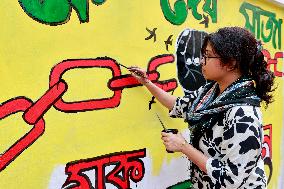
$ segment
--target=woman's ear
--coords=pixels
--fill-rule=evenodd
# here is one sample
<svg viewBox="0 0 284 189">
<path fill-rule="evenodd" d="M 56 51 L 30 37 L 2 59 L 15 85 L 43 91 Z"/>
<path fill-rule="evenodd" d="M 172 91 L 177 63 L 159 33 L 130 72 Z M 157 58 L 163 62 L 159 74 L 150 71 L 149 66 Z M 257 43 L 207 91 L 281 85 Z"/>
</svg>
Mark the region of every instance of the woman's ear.
<svg viewBox="0 0 284 189">
<path fill-rule="evenodd" d="M 237 69 L 237 64 L 236 60 L 232 60 L 229 62 L 228 63 L 226 66 L 226 70 L 229 72 L 234 70 Z"/>
</svg>

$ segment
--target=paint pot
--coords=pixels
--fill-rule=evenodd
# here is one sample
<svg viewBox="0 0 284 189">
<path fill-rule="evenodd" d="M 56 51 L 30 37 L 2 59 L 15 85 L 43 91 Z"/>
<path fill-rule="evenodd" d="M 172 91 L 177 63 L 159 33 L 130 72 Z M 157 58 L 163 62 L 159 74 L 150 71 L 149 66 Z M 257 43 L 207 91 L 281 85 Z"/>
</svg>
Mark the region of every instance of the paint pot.
<svg viewBox="0 0 284 189">
<path fill-rule="evenodd" d="M 177 134 L 178 133 L 178 129 L 165 129 L 163 130 L 162 131 L 162 132 L 169 133 Z M 174 153 L 174 152 L 166 149 L 167 152 L 170 153 Z"/>
</svg>

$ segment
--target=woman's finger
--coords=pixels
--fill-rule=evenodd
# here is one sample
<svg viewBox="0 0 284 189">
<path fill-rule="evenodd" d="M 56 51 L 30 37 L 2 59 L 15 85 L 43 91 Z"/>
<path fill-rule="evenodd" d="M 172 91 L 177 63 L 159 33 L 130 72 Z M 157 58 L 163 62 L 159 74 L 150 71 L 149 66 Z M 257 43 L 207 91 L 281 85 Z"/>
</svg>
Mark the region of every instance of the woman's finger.
<svg viewBox="0 0 284 189">
<path fill-rule="evenodd" d="M 140 70 L 141 68 L 133 66 L 127 68 L 130 70 Z"/>
<path fill-rule="evenodd" d="M 135 73 L 137 75 L 144 75 L 144 72 L 140 70 L 136 69 L 130 69 L 128 70 L 132 73 Z"/>
<path fill-rule="evenodd" d="M 165 142 L 169 142 L 169 139 L 167 137 L 163 137 L 162 140 Z"/>
<path fill-rule="evenodd" d="M 145 72 L 142 68 L 136 67 L 129 67 L 128 69 L 132 71 L 134 71 Z"/>
<path fill-rule="evenodd" d="M 164 137 L 168 137 L 170 133 L 162 132 L 161 131 L 161 135 Z"/>
</svg>

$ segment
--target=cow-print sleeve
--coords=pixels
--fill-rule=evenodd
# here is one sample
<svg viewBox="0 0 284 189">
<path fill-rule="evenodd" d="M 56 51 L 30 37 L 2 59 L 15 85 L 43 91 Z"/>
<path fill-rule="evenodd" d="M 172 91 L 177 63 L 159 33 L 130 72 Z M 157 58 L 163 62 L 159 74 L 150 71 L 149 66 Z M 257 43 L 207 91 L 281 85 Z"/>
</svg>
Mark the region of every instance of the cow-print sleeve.
<svg viewBox="0 0 284 189">
<path fill-rule="evenodd" d="M 175 118 L 186 118 L 186 113 L 189 108 L 194 100 L 195 100 L 200 93 L 203 89 L 203 87 L 200 87 L 198 90 L 190 92 L 189 94 L 183 97 L 178 97 L 172 109 L 169 113 L 169 116 Z"/>
<path fill-rule="evenodd" d="M 206 164 L 207 173 L 213 182 L 220 184 L 225 188 L 239 188 L 248 177 L 251 174 L 255 174 L 256 170 L 256 165 L 261 153 L 262 135 L 261 115 L 254 111 L 254 107 L 250 106 L 237 106 L 227 111 L 226 116 L 224 120 L 224 125 L 223 142 L 221 146 L 221 158 L 219 159 L 209 158 Z"/>
</svg>

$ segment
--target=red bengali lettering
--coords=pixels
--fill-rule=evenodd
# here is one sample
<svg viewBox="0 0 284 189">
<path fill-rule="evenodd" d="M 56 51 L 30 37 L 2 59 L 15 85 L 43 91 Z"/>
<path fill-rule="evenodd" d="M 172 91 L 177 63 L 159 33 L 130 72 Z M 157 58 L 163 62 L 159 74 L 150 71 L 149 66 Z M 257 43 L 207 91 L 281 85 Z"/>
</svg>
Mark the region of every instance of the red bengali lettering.
<svg viewBox="0 0 284 189">
<path fill-rule="evenodd" d="M 101 156 L 84 160 L 80 160 L 68 163 L 66 166 L 65 170 L 68 177 L 66 181 L 62 187 L 66 189 L 87 189 L 92 188 L 91 182 L 87 175 L 82 172 L 90 170 L 95 170 L 96 174 L 95 175 L 95 189 L 106 189 L 106 183 L 110 183 L 116 186 L 120 189 L 126 189 L 130 188 L 130 180 L 136 183 L 142 180 L 144 176 L 145 172 L 144 163 L 140 158 L 144 158 L 146 155 L 146 149 L 137 150 L 126 152 L 122 152 Z M 111 165 L 115 165 L 112 171 L 110 171 L 106 176 L 105 172 L 105 168 Z"/>
</svg>

